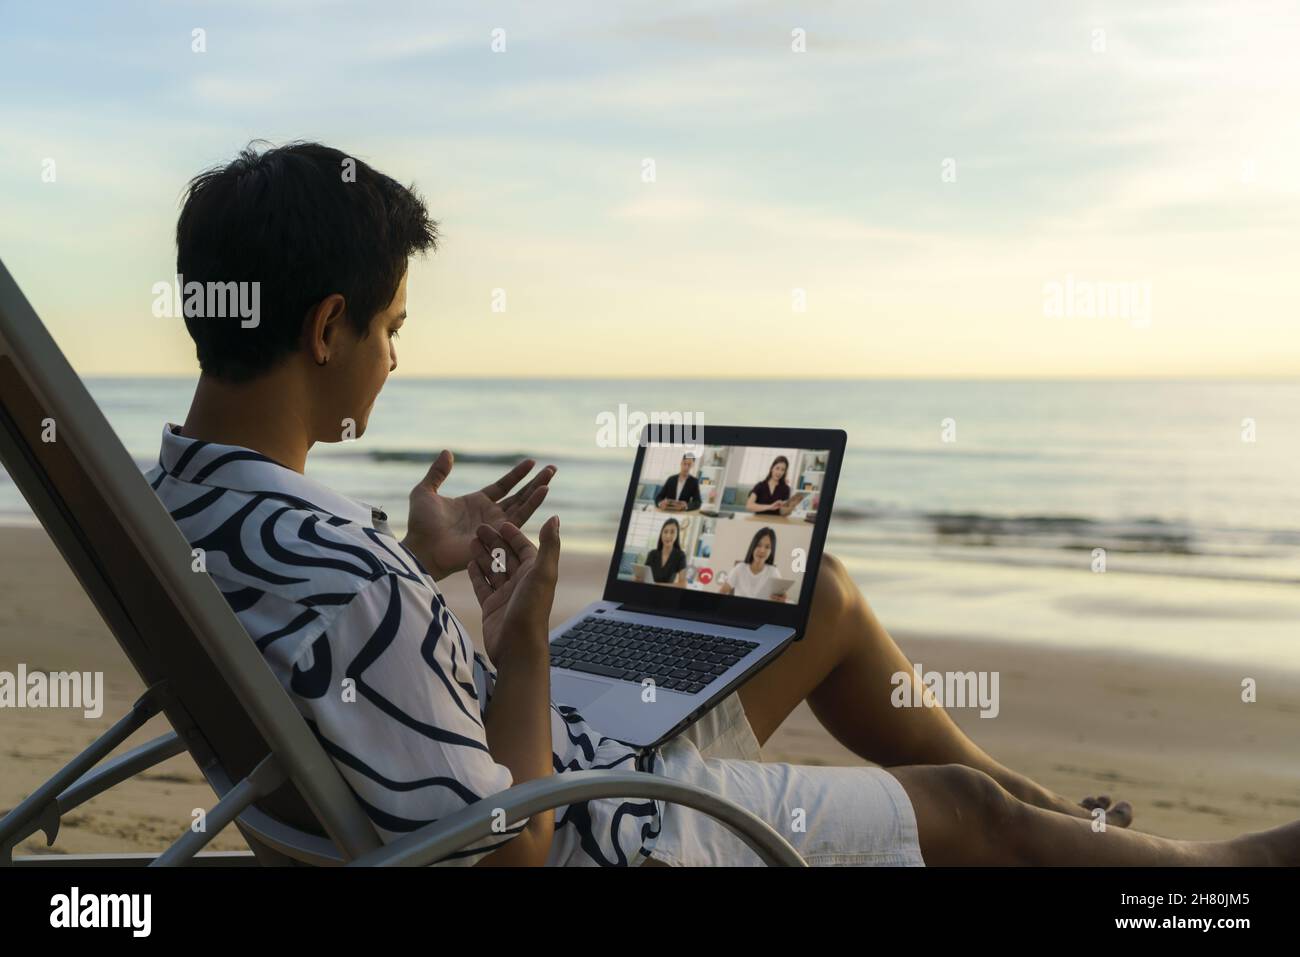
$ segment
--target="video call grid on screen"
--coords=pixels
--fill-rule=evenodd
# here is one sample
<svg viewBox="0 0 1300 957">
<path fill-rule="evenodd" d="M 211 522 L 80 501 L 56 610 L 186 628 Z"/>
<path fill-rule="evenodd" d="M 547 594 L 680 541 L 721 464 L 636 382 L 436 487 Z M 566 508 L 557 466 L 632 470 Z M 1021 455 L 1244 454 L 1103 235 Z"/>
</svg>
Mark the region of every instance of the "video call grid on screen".
<svg viewBox="0 0 1300 957">
<path fill-rule="evenodd" d="M 622 581 L 793 604 L 799 601 L 829 457 L 827 449 L 649 443 L 634 490 L 617 576 Z"/>
</svg>

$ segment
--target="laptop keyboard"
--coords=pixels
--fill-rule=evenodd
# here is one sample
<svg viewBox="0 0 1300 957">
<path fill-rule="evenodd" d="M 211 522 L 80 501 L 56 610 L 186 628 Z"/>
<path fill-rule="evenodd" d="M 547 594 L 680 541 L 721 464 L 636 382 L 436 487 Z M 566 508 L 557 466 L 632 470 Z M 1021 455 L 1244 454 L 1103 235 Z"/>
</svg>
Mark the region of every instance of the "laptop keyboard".
<svg viewBox="0 0 1300 957">
<path fill-rule="evenodd" d="M 550 643 L 552 667 L 639 683 L 650 677 L 657 686 L 685 693 L 697 693 L 759 645 L 753 642 L 589 616 Z"/>
</svg>

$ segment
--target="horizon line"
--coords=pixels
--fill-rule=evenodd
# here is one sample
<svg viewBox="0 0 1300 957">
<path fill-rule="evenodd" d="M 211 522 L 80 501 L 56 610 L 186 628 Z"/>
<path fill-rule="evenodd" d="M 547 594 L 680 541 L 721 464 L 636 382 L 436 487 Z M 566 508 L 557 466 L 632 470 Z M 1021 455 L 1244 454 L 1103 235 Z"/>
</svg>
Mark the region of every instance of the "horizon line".
<svg viewBox="0 0 1300 957">
<path fill-rule="evenodd" d="M 522 381 L 526 382 L 571 381 L 607 382 L 612 381 L 681 382 L 725 381 L 740 382 L 827 382 L 907 381 L 940 382 L 1171 382 L 1175 381 L 1300 382 L 1300 371 L 1290 373 L 1186 373 L 1123 375 L 1062 374 L 1054 375 L 970 375 L 950 376 L 931 374 L 903 375 L 848 375 L 818 374 L 773 376 L 755 375 L 590 375 L 545 374 L 537 375 L 441 374 L 414 374 L 391 377 L 390 381 Z M 84 379 L 117 380 L 180 380 L 197 379 L 200 374 L 124 372 L 78 374 Z"/>
</svg>

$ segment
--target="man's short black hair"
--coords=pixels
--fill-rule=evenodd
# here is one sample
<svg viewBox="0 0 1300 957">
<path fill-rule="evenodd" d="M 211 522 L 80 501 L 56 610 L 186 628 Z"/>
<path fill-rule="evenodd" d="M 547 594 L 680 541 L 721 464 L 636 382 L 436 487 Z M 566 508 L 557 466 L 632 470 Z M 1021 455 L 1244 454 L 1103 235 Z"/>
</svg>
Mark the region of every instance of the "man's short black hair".
<svg viewBox="0 0 1300 957">
<path fill-rule="evenodd" d="M 422 200 L 413 190 L 340 151 L 316 143 L 296 142 L 259 151 L 257 142 L 248 144 L 231 163 L 203 172 L 190 181 L 177 224 L 177 271 L 183 283 L 259 282 L 259 314 L 256 326 L 239 320 L 186 315 L 186 326 L 195 343 L 202 371 L 228 381 L 247 381 L 269 370 L 296 349 L 307 310 L 332 293 L 344 296 L 347 319 L 363 338 L 373 318 L 392 301 L 411 255 L 437 247 L 438 231 Z"/>
</svg>

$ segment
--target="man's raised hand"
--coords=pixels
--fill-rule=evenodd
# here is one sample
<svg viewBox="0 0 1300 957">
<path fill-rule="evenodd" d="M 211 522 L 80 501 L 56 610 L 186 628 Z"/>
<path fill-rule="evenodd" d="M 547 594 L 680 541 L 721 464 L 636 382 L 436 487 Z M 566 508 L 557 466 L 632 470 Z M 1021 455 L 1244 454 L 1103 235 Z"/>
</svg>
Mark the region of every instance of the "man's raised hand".
<svg viewBox="0 0 1300 957">
<path fill-rule="evenodd" d="M 507 522 L 519 529 L 545 500 L 556 467 L 549 464 L 517 492 L 510 492 L 536 464 L 534 459 L 522 460 L 497 480 L 477 491 L 454 498 L 439 495 L 439 489 L 451 472 L 455 458 L 449 450 L 443 450 L 411 493 L 407 536 L 404 542 L 436 580 L 468 567 L 477 526 L 486 524 L 495 530 Z"/>
<path fill-rule="evenodd" d="M 546 648 L 549 634 L 549 619 L 557 583 L 560 546 L 558 517 L 553 516 L 543 524 L 539 534 L 539 547 L 535 547 L 516 525 L 505 521 L 498 530 L 484 523 L 478 526 L 471 548 L 471 559 L 468 566 L 470 580 L 482 610 L 484 647 L 494 662 L 513 650 L 534 651 Z"/>
</svg>

